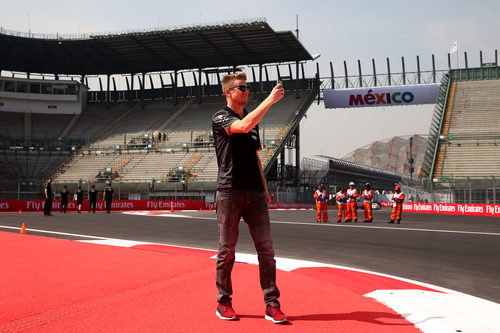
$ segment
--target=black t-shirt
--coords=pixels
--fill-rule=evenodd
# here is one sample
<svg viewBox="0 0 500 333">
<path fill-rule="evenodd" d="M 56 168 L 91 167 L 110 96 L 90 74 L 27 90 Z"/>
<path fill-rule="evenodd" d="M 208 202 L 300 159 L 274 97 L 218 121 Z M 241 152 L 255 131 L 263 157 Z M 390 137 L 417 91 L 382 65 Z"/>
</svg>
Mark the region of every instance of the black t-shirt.
<svg viewBox="0 0 500 333">
<path fill-rule="evenodd" d="M 47 183 L 45 186 L 46 192 L 47 190 L 47 195 L 46 199 L 52 199 L 52 194 L 53 196 L 51 188 L 51 183 Z"/>
<path fill-rule="evenodd" d="M 61 201 L 68 201 L 68 193 L 70 193 L 66 190 L 61 190 Z"/>
<path fill-rule="evenodd" d="M 79 189 L 78 188 L 75 192 L 77 196 L 77 200 L 78 202 L 82 202 L 83 200 L 83 190 Z"/>
<path fill-rule="evenodd" d="M 89 200 L 94 201 L 98 200 L 97 199 L 98 191 L 95 189 L 90 189 L 89 194 Z"/>
<path fill-rule="evenodd" d="M 106 200 L 110 200 L 112 199 L 114 190 L 112 188 L 108 187 L 106 188 L 105 189 L 105 198 Z"/>
<path fill-rule="evenodd" d="M 215 113 L 212 119 L 212 128 L 219 170 L 217 180 L 217 189 L 229 189 L 264 191 L 257 158 L 257 153 L 261 148 L 258 125 L 247 133 L 238 133 L 228 134 L 229 128 L 234 121 L 242 119 L 228 107 Z M 245 117 L 248 113 L 244 110 Z"/>
</svg>

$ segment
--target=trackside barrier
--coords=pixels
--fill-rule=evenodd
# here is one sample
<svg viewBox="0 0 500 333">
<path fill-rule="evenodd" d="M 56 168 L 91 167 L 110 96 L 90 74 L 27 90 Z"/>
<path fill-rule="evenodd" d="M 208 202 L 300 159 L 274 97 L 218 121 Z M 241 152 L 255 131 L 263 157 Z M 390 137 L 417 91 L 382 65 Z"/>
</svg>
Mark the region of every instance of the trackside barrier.
<svg viewBox="0 0 500 333">
<path fill-rule="evenodd" d="M 452 215 L 475 216 L 487 216 L 500 217 L 500 204 L 463 204 L 441 203 L 403 203 L 403 212 L 418 213 L 439 214 Z M 380 202 L 381 207 L 392 207 L 392 202 Z"/>
<path fill-rule="evenodd" d="M 114 200 L 112 203 L 112 210 L 171 210 L 172 207 L 175 210 L 215 210 L 215 203 L 211 202 L 205 202 L 201 200 Z M 45 200 L 0 200 L 0 212 L 16 212 L 20 211 L 24 212 L 43 211 L 45 203 Z M 313 204 L 293 203 L 275 203 L 273 202 L 269 204 L 269 209 L 313 209 Z M 52 212 L 58 212 L 61 208 L 61 203 L 59 199 L 52 202 Z M 105 201 L 98 200 L 96 206 L 96 211 L 105 211 Z M 67 207 L 67 211 L 76 211 L 76 201 L 69 201 Z M 88 211 L 89 205 L 89 201 L 85 199 L 82 203 L 82 211 Z"/>
</svg>

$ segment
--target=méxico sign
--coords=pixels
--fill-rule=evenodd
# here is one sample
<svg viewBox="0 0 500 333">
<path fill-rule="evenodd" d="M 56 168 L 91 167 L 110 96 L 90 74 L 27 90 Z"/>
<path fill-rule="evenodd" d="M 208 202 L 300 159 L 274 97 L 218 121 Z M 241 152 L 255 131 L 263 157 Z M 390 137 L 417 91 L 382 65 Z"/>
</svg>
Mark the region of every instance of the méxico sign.
<svg viewBox="0 0 500 333">
<path fill-rule="evenodd" d="M 440 84 L 424 84 L 422 85 L 393 86 L 362 88 L 330 89 L 323 90 L 325 106 L 327 108 L 372 107 L 383 106 L 397 106 L 406 105 L 429 104 L 435 104 L 440 86 Z"/>
</svg>

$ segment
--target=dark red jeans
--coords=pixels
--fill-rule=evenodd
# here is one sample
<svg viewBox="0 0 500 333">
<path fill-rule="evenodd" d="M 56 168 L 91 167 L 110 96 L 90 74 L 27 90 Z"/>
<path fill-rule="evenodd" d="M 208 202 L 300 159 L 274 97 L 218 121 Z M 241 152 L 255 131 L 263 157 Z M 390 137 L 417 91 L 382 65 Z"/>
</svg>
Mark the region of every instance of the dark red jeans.
<svg viewBox="0 0 500 333">
<path fill-rule="evenodd" d="M 276 267 L 270 227 L 270 221 L 265 192 L 255 191 L 229 190 L 225 191 L 218 190 L 216 195 L 216 207 L 218 223 L 218 233 L 219 247 L 216 268 L 216 283 L 218 290 L 217 301 L 222 304 L 231 302 L 232 288 L 231 273 L 235 260 L 235 249 L 239 234 L 239 224 L 241 217 L 247 223 L 258 255 L 260 278 L 260 282 L 263 292 L 266 305 L 279 306 L 279 291 L 276 285 Z"/>
</svg>

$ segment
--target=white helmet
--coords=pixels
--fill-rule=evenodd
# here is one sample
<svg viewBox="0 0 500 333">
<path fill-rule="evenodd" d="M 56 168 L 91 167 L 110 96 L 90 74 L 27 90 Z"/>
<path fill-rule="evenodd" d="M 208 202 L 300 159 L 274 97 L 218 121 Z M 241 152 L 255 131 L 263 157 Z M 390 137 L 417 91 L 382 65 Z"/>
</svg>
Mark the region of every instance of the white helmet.
<svg viewBox="0 0 500 333">
<path fill-rule="evenodd" d="M 355 183 L 354 182 L 350 182 L 349 185 L 350 186 L 355 186 Z"/>
</svg>

